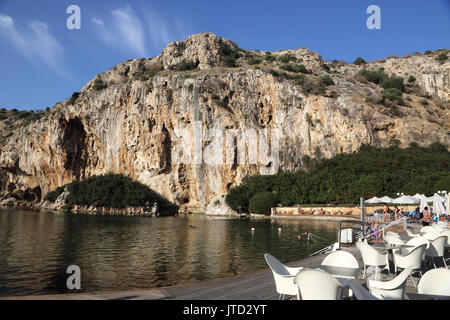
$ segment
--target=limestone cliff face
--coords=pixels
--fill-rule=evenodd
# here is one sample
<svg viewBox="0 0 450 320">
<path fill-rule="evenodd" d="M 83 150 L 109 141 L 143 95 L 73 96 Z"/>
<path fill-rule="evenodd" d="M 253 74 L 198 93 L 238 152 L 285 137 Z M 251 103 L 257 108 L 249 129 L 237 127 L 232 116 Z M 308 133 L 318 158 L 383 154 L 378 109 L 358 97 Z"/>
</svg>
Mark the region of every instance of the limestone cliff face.
<svg viewBox="0 0 450 320">
<path fill-rule="evenodd" d="M 77 99 L 66 100 L 52 108 L 43 118 L 26 126 L 17 128 L 1 145 L 0 164 L 0 188 L 4 198 L 12 195 L 16 198 L 39 201 L 50 191 L 73 180 L 110 172 L 122 173 L 145 184 L 188 210 L 222 211 L 224 193 L 249 173 L 275 173 L 279 168 L 284 170 L 301 168 L 304 155 L 312 157 L 331 157 L 339 153 L 357 151 L 362 143 L 386 147 L 396 138 L 405 147 L 412 141 L 424 146 L 437 140 L 450 145 L 449 126 L 449 62 L 440 63 L 426 56 L 387 60 L 383 63 L 369 63 L 366 68 L 384 67 L 387 73 L 407 77 L 415 75 L 419 87 L 434 97 L 424 105 L 423 98 L 413 93 L 405 95 L 409 106 L 397 106 L 401 116 L 389 114 L 388 107 L 366 101 L 366 97 L 379 94 L 379 87 L 373 84 L 356 81 L 353 76 L 363 67 L 352 65 L 335 65 L 322 60 L 318 54 L 306 49 L 301 49 L 272 53 L 275 58 L 290 53 L 311 72 L 310 76 L 330 75 L 334 82 L 320 95 L 303 92 L 302 87 L 288 78 L 277 76 L 271 70 L 279 68 L 279 62 L 262 61 L 257 69 L 245 61 L 250 54 L 256 60 L 265 58 L 265 52 L 241 50 L 235 43 L 207 33 L 194 35 L 183 41 L 170 44 L 158 57 L 125 62 L 100 75 L 85 86 Z M 235 61 L 235 66 L 226 66 L 230 55 Z M 191 63 L 189 70 L 182 66 Z"/>
</svg>

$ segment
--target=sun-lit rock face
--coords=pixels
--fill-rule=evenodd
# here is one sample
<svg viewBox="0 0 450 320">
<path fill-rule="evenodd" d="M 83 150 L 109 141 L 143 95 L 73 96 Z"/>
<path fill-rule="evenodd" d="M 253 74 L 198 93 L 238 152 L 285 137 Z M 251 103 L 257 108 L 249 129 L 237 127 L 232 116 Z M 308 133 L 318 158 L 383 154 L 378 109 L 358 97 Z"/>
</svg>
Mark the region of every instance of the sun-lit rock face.
<svg viewBox="0 0 450 320">
<path fill-rule="evenodd" d="M 124 174 L 147 185 L 184 208 L 218 214 L 228 212 L 223 205 L 223 194 L 247 175 L 297 169 L 302 167 L 306 158 L 331 157 L 339 153 L 356 152 L 362 144 L 387 147 L 396 138 L 404 147 L 413 141 L 423 146 L 438 141 L 449 144 L 449 62 L 440 63 L 427 56 L 414 56 L 410 58 L 390 59 L 382 63 L 370 63 L 363 67 L 371 69 L 383 67 L 387 73 L 416 78 L 420 87 L 434 97 L 424 105 L 423 98 L 413 94 L 403 94 L 409 105 L 396 107 L 400 114 L 392 114 L 387 106 L 367 101 L 377 100 L 381 90 L 376 85 L 357 81 L 354 76 L 363 66 L 337 65 L 322 61 L 320 55 L 306 49 L 287 50 L 271 54 L 276 58 L 289 54 L 296 57 L 314 76 L 329 75 L 334 81 L 322 94 L 308 94 L 291 79 L 274 75 L 272 71 L 282 64 L 264 60 L 265 52 L 242 50 L 235 43 L 208 33 L 190 36 L 187 40 L 169 44 L 157 58 L 127 61 L 98 76 L 104 87 L 97 88 L 95 78 L 84 87 L 75 101 L 69 99 L 56 105 L 43 118 L 26 126 L 19 126 L 1 143 L 0 164 L 0 198 L 7 199 L 12 195 L 19 199 L 41 201 L 47 192 L 74 180 L 111 172 Z M 173 67 L 187 60 L 194 62 L 195 70 L 179 70 Z M 262 60 L 258 68 L 245 62 L 249 54 Z M 224 62 L 228 56 L 236 57 L 236 65 L 230 68 Z"/>
</svg>

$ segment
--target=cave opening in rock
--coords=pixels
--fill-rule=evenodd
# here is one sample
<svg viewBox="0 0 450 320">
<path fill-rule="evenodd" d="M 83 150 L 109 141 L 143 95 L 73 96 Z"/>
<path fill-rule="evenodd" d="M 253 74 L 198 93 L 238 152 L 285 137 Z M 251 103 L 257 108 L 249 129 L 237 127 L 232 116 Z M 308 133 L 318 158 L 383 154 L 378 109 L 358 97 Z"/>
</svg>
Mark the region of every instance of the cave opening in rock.
<svg viewBox="0 0 450 320">
<path fill-rule="evenodd" d="M 64 166 L 65 169 L 69 171 L 77 178 L 79 178 L 86 165 L 87 152 L 86 147 L 86 133 L 84 126 L 79 118 L 75 118 L 68 120 L 60 120 L 60 126 L 62 130 L 62 147 L 66 155 Z"/>
</svg>

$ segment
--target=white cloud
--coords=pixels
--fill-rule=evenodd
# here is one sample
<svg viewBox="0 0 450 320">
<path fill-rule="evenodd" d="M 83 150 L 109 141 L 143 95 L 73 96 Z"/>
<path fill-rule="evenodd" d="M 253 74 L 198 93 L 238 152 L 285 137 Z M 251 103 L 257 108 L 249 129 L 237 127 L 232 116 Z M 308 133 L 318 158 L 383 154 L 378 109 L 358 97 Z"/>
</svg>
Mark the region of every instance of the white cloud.
<svg viewBox="0 0 450 320">
<path fill-rule="evenodd" d="M 147 54 L 145 44 L 145 34 L 140 19 L 135 14 L 133 10 L 129 7 L 128 8 L 113 10 L 111 13 L 111 19 L 109 28 L 106 26 L 103 20 L 97 18 L 93 18 L 92 21 L 98 29 L 99 35 L 105 43 L 123 48 L 125 46 L 133 52 L 142 56 L 146 56 Z"/>
<path fill-rule="evenodd" d="M 173 22 L 163 16 L 159 13 L 145 6 L 139 7 L 139 13 L 143 19 L 142 21 L 129 6 L 124 9 L 118 9 L 111 11 L 111 15 L 108 19 L 92 18 L 91 20 L 98 32 L 99 37 L 107 44 L 130 51 L 141 56 L 147 56 L 147 49 L 158 52 L 172 41 L 185 39 L 190 34 L 184 23 L 178 19 Z"/>
<path fill-rule="evenodd" d="M 56 39 L 51 33 L 47 24 L 39 21 L 31 21 L 28 25 L 28 30 L 24 31 L 20 31 L 15 27 L 13 19 L 8 16 L 0 14 L 0 33 L 11 42 L 14 47 L 29 60 L 32 64 L 37 65 L 43 64 L 55 72 L 67 78 L 67 77 L 62 68 L 62 63 L 64 55 L 64 50 Z"/>
<path fill-rule="evenodd" d="M 104 26 L 104 22 L 101 20 L 96 18 L 92 18 L 92 22 L 93 22 L 98 25 L 103 26 Z"/>
<path fill-rule="evenodd" d="M 13 25 L 13 21 L 11 17 L 2 15 L 0 15 L 0 27 L 5 27 L 5 28 L 9 27 Z"/>
<path fill-rule="evenodd" d="M 141 8 L 141 10 L 145 16 L 147 23 L 150 39 L 151 44 L 153 49 L 160 50 L 166 46 L 172 41 L 184 40 L 190 33 L 189 29 L 185 22 L 178 18 L 174 17 L 168 18 L 161 13 L 156 12 L 156 11 L 149 8 Z"/>
<path fill-rule="evenodd" d="M 158 48 L 166 46 L 171 40 L 170 29 L 168 25 L 165 20 L 160 17 L 158 13 L 150 9 L 147 9 L 146 12 L 150 35 L 150 40 L 154 48 Z"/>
</svg>

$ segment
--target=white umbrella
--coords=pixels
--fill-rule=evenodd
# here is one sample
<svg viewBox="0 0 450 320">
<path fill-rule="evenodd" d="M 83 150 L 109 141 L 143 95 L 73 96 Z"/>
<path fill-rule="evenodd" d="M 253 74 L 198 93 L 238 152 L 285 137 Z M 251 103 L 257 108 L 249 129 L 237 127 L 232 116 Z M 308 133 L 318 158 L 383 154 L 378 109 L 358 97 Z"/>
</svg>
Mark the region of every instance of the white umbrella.
<svg viewBox="0 0 450 320">
<path fill-rule="evenodd" d="M 419 199 L 420 200 L 423 195 L 424 197 L 424 195 L 416 193 L 413 197 Z"/>
<path fill-rule="evenodd" d="M 447 211 L 447 214 L 450 215 L 450 197 L 448 194 L 447 196 L 447 209 L 446 207 Z"/>
<path fill-rule="evenodd" d="M 411 198 L 415 201 L 417 201 L 414 203 L 420 203 L 421 195 L 417 195 L 416 197 L 416 195 L 412 196 L 407 195 L 407 197 Z"/>
<path fill-rule="evenodd" d="M 420 211 L 421 213 L 424 209 L 424 208 L 428 206 L 427 201 L 427 197 L 423 196 L 422 195 L 420 202 Z"/>
<path fill-rule="evenodd" d="M 421 200 L 408 196 L 402 196 L 393 200 L 393 203 L 400 204 L 413 204 L 421 202 L 419 201 Z"/>
<path fill-rule="evenodd" d="M 433 198 L 436 197 L 442 202 L 445 202 L 446 199 L 440 195 L 436 193 L 435 193 L 433 197 Z"/>
<path fill-rule="evenodd" d="M 371 198 L 365 201 L 365 203 L 373 204 L 376 203 L 380 203 L 380 198 L 374 197 L 372 198 Z"/>
<path fill-rule="evenodd" d="M 387 196 L 385 196 L 379 199 L 380 201 L 380 203 L 393 203 L 393 199 Z"/>
<path fill-rule="evenodd" d="M 442 202 L 440 198 L 441 197 L 436 197 L 437 194 L 435 194 L 433 202 L 433 213 L 440 215 L 442 215 L 446 213 L 446 211 Z"/>
</svg>

